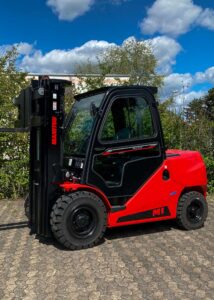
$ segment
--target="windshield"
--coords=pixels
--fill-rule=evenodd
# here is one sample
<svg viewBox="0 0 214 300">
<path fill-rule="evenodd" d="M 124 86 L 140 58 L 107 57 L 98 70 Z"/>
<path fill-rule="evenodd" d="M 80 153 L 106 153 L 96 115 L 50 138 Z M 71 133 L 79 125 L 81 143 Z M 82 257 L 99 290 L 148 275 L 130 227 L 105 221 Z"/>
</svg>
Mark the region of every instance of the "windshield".
<svg viewBox="0 0 214 300">
<path fill-rule="evenodd" d="M 76 101 L 72 109 L 71 120 L 66 132 L 65 141 L 65 155 L 68 156 L 70 155 L 85 156 L 87 149 L 88 144 L 95 117 L 95 111 L 99 109 L 102 100 L 104 96 L 104 93 L 99 94 L 95 95 Z"/>
</svg>

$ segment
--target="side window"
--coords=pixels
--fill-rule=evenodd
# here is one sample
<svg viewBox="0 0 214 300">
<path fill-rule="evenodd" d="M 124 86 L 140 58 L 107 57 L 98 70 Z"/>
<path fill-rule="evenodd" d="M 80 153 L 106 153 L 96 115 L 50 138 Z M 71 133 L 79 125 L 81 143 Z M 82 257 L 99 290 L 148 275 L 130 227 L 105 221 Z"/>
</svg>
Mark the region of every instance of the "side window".
<svg viewBox="0 0 214 300">
<path fill-rule="evenodd" d="M 100 137 L 101 141 L 105 142 L 112 141 L 131 139 L 142 139 L 152 137 L 154 136 L 154 128 L 150 108 L 147 103 L 145 99 L 141 97 L 132 97 L 128 98 L 119 98 L 114 101 L 109 111 L 104 124 Z"/>
</svg>

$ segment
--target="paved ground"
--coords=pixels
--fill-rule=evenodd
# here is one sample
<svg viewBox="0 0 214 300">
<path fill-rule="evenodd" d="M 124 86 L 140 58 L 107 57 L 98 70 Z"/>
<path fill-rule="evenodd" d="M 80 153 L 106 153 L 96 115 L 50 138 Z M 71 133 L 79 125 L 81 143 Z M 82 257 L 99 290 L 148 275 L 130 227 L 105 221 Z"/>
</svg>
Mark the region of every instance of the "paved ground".
<svg viewBox="0 0 214 300">
<path fill-rule="evenodd" d="M 183 299 L 214 299 L 214 201 L 209 198 L 209 217 L 205 227 L 197 231 L 188 232 L 180 231 L 171 223 L 150 224 L 108 231 L 102 244 L 94 248 L 73 252 L 62 249 L 53 242 L 45 244 L 29 235 L 29 230 L 26 226 L 26 220 L 23 213 L 23 201 L 0 201 L 0 299 L 68 299 L 72 300 L 79 299 L 106 299 L 110 300 L 119 299 L 162 299 Z"/>
</svg>

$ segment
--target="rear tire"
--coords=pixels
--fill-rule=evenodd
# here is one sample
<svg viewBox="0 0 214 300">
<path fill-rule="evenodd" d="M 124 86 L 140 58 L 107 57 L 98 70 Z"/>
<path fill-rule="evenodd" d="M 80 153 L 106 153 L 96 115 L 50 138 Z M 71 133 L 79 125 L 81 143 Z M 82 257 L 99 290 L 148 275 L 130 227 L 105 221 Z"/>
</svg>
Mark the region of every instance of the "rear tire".
<svg viewBox="0 0 214 300">
<path fill-rule="evenodd" d="M 54 236 L 59 242 L 61 244 L 67 248 L 74 250 L 91 247 L 97 244 L 101 239 L 106 230 L 107 216 L 106 208 L 102 200 L 97 196 L 89 192 L 83 191 L 79 191 L 67 195 L 63 195 L 58 199 L 54 205 L 51 213 L 50 222 L 52 231 Z"/>
<path fill-rule="evenodd" d="M 191 191 L 184 194 L 183 194 L 179 200 L 177 208 L 177 222 L 180 228 L 187 230 L 192 230 L 201 228 L 206 220 L 208 213 L 208 207 L 207 202 L 203 195 L 200 193 L 195 191 Z"/>
</svg>

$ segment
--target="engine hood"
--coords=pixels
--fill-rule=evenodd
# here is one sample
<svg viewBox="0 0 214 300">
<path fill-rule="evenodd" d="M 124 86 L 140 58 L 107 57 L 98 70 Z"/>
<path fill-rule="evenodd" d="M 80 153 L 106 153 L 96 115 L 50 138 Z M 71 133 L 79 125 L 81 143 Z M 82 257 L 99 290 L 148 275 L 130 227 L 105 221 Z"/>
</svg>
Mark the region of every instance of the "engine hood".
<svg viewBox="0 0 214 300">
<path fill-rule="evenodd" d="M 178 183 L 186 187 L 203 187 L 204 190 L 206 190 L 207 180 L 206 167 L 201 154 L 197 151 L 171 149 L 170 149 L 166 151 L 166 165 L 170 173 L 172 179 Z"/>
</svg>

